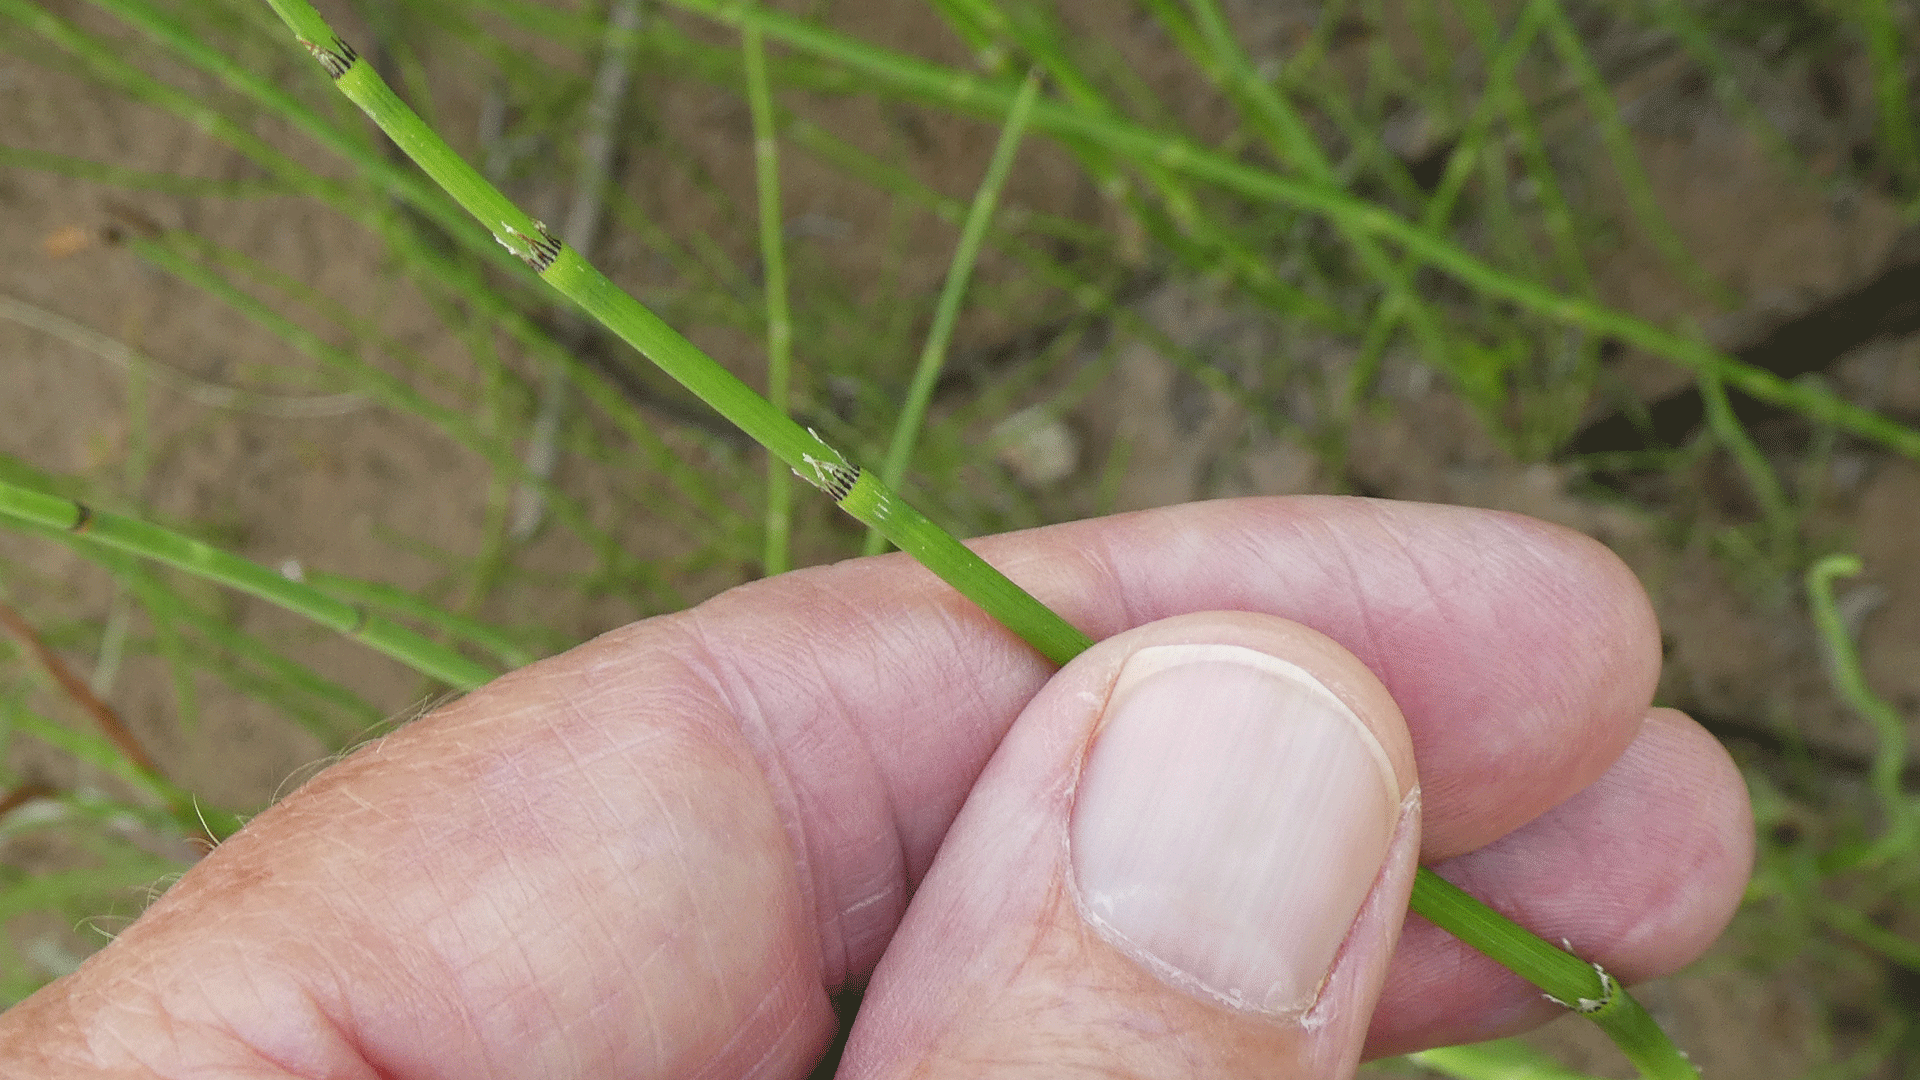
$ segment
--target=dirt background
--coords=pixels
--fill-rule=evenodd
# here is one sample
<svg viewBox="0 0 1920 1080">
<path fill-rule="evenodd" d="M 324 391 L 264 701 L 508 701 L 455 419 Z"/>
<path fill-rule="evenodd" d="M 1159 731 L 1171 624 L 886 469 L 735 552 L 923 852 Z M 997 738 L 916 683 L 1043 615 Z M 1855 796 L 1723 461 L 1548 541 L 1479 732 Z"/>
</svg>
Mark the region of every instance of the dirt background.
<svg viewBox="0 0 1920 1080">
<path fill-rule="evenodd" d="M 0 297 L 23 305 L 0 319 L 0 449 L 53 474 L 126 477 L 123 500 L 161 521 L 190 522 L 246 557 L 428 589 L 444 574 L 424 543 L 472 551 L 487 515 L 487 466 L 406 417 L 282 374 L 297 363 L 281 344 L 199 292 L 146 266 L 106 237 L 150 225 L 193 230 L 244 250 L 373 319 L 439 370 L 458 372 L 464 352 L 379 274 L 379 247 L 326 214 L 286 199 L 225 201 L 133 192 L 0 167 Z M 1512 461 L 1430 371 L 1394 355 L 1382 381 L 1388 406 L 1368 415 L 1338 475 L 1301 439 L 1259 433 L 1241 405 L 1202 386 L 1149 344 L 1131 343 L 1073 412 L 1001 447 L 1004 459 L 1064 516 L 1093 507 L 1094 467 L 1118 440 L 1132 449 L 1110 500 L 1120 510 L 1228 495 L 1347 491 L 1521 511 L 1592 533 L 1627 558 L 1655 598 L 1669 645 L 1663 700 L 1713 720 L 1749 764 L 1765 770 L 1787 724 L 1832 758 L 1842 788 L 1873 745 L 1866 725 L 1836 705 L 1793 582 L 1744 579 L 1714 547 L 1715 531 L 1754 514 L 1725 463 L 1710 459 L 1638 499 L 1593 496 L 1569 465 Z M 1897 256 L 1904 229 L 1897 204 L 1871 181 L 1794 175 L 1672 63 L 1645 68 L 1620 90 L 1657 195 L 1692 253 L 1739 297 L 1733 311 L 1690 306 L 1649 243 L 1629 232 L 1596 269 L 1607 300 L 1656 322 L 1690 316 L 1716 344 L 1732 348 L 1875 277 Z M 1886 983 L 1822 968 L 1831 958 L 1756 963 L 1740 929 L 1693 973 L 1646 991 L 1650 1006 L 1711 1077 L 1791 1076 L 1870 1036 L 1891 1000 Z M 1860 553 L 1867 571 L 1843 587 L 1872 684 L 1912 718 L 1920 704 L 1920 467 L 1844 438 L 1821 456 L 1797 452 L 1790 436 L 1777 460 L 1810 491 L 1812 544 Z M 171 691 L 156 661 L 130 659 L 111 697 L 172 775 L 216 804 L 258 806 L 321 759 L 321 746 L 256 701 L 206 681 L 197 733 L 178 730 Z M 92 84 L 0 53 L 0 140 L 160 172 L 243 181 L 254 174 L 229 151 L 194 128 Z M 1294 333 L 1225 297 L 1206 279 L 1175 275 L 1134 302 L 1139 315 L 1229 372 L 1281 357 L 1331 371 L 1351 360 L 1353 345 Z M 786 210 L 827 236 L 811 252 L 849 280 L 873 279 L 884 260 L 885 202 L 797 152 L 787 156 Z M 676 81 L 644 81 L 652 121 L 748 204 L 748 117 L 737 97 Z M 231 605 L 246 628 L 304 640 L 302 658 L 399 715 L 424 694 L 414 677 L 255 604 Z M 1804 71 L 1782 70 L 1774 109 L 1837 176 L 1870 104 L 1858 70 L 1842 67 L 1839 113 Z M 1920 338 L 1883 338 L 1842 358 L 1825 377 L 1857 401 L 1898 414 L 1920 415 Z M 0 536 L 21 591 L 95 619 L 113 603 L 107 576 L 50 545 Z M 911 133 L 915 171 L 963 198 L 992 144 L 984 125 L 920 119 Z M 1111 212 L 1061 154 L 1037 149 L 1024 156 L 1008 200 L 1111 227 Z M 491 607 L 535 611 L 555 643 L 580 639 L 636 616 L 631 604 L 558 587 L 519 592 Z M 834 10 L 873 41 L 912 42 L 951 62 L 962 52 L 917 4 L 847 0 Z M 753 240 L 701 198 L 667 184 L 648 190 L 643 204 L 675 233 L 709 229 L 744 260 Z M 902 139 L 899 117 L 863 98 L 805 100 L 808 117 L 849 141 L 882 147 Z M 633 507 L 612 526 L 636 558 L 670 561 L 692 536 Z M 1587 1025 L 1563 1023 L 1542 1038 L 1566 1063 L 1604 1075 L 1628 1075 Z M 938 287 L 952 232 L 924 221 L 898 273 L 919 290 Z M 1106 27 L 1162 87 L 1190 78 L 1163 43 L 1121 21 Z M 1307 7 L 1281 4 L 1250 20 L 1253 51 L 1282 52 L 1310 26 Z M 1651 399 L 1687 381 L 1668 365 L 1625 354 L 1611 361 L 1617 382 Z M 1040 314 L 1011 311 L 974 319 L 962 329 L 962 351 L 1016 338 Z M 616 276 L 643 289 L 668 277 L 634 240 L 613 240 L 605 255 Z M 134 379 L 73 327 L 137 350 L 188 379 Z M 721 326 L 694 326 L 691 336 L 746 374 L 755 371 L 757 344 Z M 448 72 L 439 114 L 455 130 L 473 130 L 479 92 Z M 723 561 L 680 579 L 678 594 L 691 602 L 738 579 L 739 566 Z M 594 463 L 567 460 L 560 478 L 587 498 L 614 487 Z M 529 549 L 530 564 L 563 570 L 579 551 L 551 533 Z M 205 386 L 276 386 L 235 409 L 211 406 Z M 626 182 L 643 189 L 661 173 L 639 153 L 624 164 Z M 1201 131 L 1220 124 L 1211 96 L 1192 94 L 1190 119 Z M 521 191 L 552 221 L 558 187 Z M 54 1 L 48 8 L 110 30 L 80 5 Z M 1837 1000 L 1853 1012 L 1855 1030 L 1828 1030 Z M 1594 138 L 1572 135 L 1565 151 L 1600 158 Z M 708 441 L 687 439 L 688 453 L 725 456 Z"/>
</svg>

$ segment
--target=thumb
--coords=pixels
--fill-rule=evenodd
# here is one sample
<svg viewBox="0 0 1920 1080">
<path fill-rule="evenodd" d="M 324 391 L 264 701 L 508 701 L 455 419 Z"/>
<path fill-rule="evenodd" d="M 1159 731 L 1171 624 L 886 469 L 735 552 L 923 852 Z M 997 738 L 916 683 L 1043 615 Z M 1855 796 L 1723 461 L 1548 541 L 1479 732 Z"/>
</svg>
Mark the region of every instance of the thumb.
<svg viewBox="0 0 1920 1080">
<path fill-rule="evenodd" d="M 1143 1077 L 1344 1077 L 1353 1073 L 1403 916 L 1419 847 L 1419 799 L 1409 736 L 1397 707 L 1371 673 L 1340 646 L 1297 623 L 1246 613 L 1203 613 L 1151 624 L 1104 641 L 1064 668 L 1027 706 L 976 783 L 878 967 L 843 1059 L 841 1077 L 1072 1075 Z"/>
</svg>

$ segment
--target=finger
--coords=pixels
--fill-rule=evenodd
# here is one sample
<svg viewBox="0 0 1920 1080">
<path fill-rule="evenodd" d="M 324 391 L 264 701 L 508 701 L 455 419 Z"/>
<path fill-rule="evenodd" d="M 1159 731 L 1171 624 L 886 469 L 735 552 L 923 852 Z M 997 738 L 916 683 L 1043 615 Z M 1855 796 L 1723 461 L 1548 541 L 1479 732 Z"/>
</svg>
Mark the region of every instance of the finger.
<svg viewBox="0 0 1920 1080">
<path fill-rule="evenodd" d="M 1081 1075 L 1147 1078 L 1330 1077 L 1351 1074 L 1403 913 L 1418 848 L 1419 803 L 1411 743 L 1393 700 L 1357 660 L 1314 631 L 1263 615 L 1211 613 L 1174 618 L 1110 638 L 1063 670 L 1018 718 L 967 801 L 874 977 L 842 1063 L 842 1080 L 905 1076 L 986 1078 Z"/>
<path fill-rule="evenodd" d="M 282 1046 L 293 1057 L 362 1052 L 388 1075 L 565 1073 L 575 1061 L 590 1075 L 674 1075 L 690 1063 L 778 1072 L 808 1059 L 831 1029 L 822 989 L 870 971 L 966 792 L 1008 725 L 1050 673 L 1045 664 L 924 571 L 897 557 L 794 574 L 738 590 L 689 613 L 641 623 L 501 680 L 331 769 L 203 862 L 96 962 L 44 998 L 62 1016 L 117 1002 L 139 1014 L 128 1020 Z M 993 539 L 980 548 L 1098 635 L 1182 610 L 1223 607 L 1297 615 L 1356 651 L 1402 701 L 1430 790 L 1428 852 L 1453 853 L 1500 835 L 1587 784 L 1637 731 L 1658 651 L 1644 596 L 1618 561 L 1584 537 L 1508 515 L 1350 500 L 1254 500 L 1159 511 Z M 601 1021 L 582 1030 L 565 1026 L 581 1006 Z"/>
<path fill-rule="evenodd" d="M 624 717 L 594 705 L 594 666 L 536 665 L 500 680 L 332 766 L 209 854 L 120 936 L 78 970 L 0 1017 L 0 1063 L 53 1046 L 60 1056 L 35 1077 L 322 1076 L 369 1080 L 544 1077 L 802 1076 L 824 1050 L 834 1023 L 788 837 L 751 751 L 721 717 L 668 699 L 640 703 Z"/>
<path fill-rule="evenodd" d="M 1471 850 L 1505 834 L 1588 785 L 1608 767 L 1637 732 L 1659 668 L 1658 631 L 1642 589 L 1616 557 L 1586 536 L 1514 515 L 1457 508 L 1338 498 L 1288 498 L 1198 504 L 981 540 L 980 552 L 1096 638 L 1179 613 L 1220 608 L 1273 614 L 1311 626 L 1358 656 L 1400 702 L 1419 754 L 1426 802 L 1425 858 L 1431 862 Z M 871 969 L 967 791 L 1014 715 L 1052 672 L 1047 664 L 925 570 L 897 555 L 792 574 L 736 590 L 687 613 L 717 705 L 738 715 L 759 749 L 800 843 L 831 984 Z M 609 669 L 659 642 L 668 625 L 636 626 L 602 642 Z"/>
<path fill-rule="evenodd" d="M 1553 942 L 1566 944 L 1628 984 L 1669 974 L 1705 951 L 1733 916 L 1752 866 L 1753 824 L 1740 774 L 1722 746 L 1694 721 L 1671 709 L 1651 710 L 1641 733 L 1612 769 L 1594 785 L 1504 839 L 1439 866 L 1440 873 Z M 1393 1055 L 1434 1046 L 1499 1037 L 1531 1028 L 1564 1011 L 1511 973 L 1417 916 L 1409 920 L 1368 1047 L 1368 1057 Z"/>
</svg>

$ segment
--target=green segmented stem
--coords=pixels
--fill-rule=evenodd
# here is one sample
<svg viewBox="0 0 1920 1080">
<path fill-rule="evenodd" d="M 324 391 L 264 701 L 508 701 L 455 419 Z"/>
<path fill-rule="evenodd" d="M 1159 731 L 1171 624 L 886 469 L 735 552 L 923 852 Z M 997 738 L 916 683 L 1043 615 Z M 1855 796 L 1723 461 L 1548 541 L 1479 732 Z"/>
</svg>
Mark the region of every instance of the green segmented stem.
<svg viewBox="0 0 1920 1080">
<path fill-rule="evenodd" d="M 150 523 L 91 508 L 74 500 L 0 482 L 0 515 L 55 530 L 84 535 L 101 544 L 168 564 L 275 604 L 367 645 L 455 688 L 468 691 L 490 680 L 497 673 L 450 649 L 363 608 L 191 538 Z"/>
<path fill-rule="evenodd" d="M 506 248 L 579 308 L 602 323 L 808 481 L 841 502 L 863 474 L 810 429 L 802 427 L 679 334 L 498 191 L 413 112 L 305 0 L 267 0 L 342 91 Z M 1063 637 L 1059 617 L 949 537 L 944 545 L 930 537 L 938 528 L 895 498 L 875 478 L 869 477 L 858 506 L 872 505 L 891 514 L 892 525 L 841 505 L 907 551 L 918 549 L 937 559 L 930 568 L 1045 655 L 1063 663 L 1062 641 L 1088 640 L 1076 630 Z"/>
<path fill-rule="evenodd" d="M 852 480 L 836 498 L 838 505 L 933 571 L 989 613 L 1033 598 L 946 532 L 908 504 L 894 496 L 878 478 L 866 470 L 855 470 L 842 475 Z M 1063 665 L 1092 646 L 1093 640 L 1051 610 L 1040 605 L 1041 616 L 1020 636 L 1056 665 Z"/>
<path fill-rule="evenodd" d="M 1588 1018 L 1601 1028 L 1648 1080 L 1698 1080 L 1698 1072 L 1639 1003 L 1605 969 L 1553 945 L 1491 909 L 1430 869 L 1422 866 L 1415 878 L 1410 905 L 1413 910 L 1541 989 L 1549 999 Z"/>
<path fill-rule="evenodd" d="M 560 292 L 619 335 L 858 519 L 910 554 L 1058 665 L 1091 647 L 1092 641 L 894 494 L 874 475 L 856 466 L 713 361 L 503 196 L 396 97 L 305 0 L 267 0 L 341 89 L 505 246 Z M 1423 867 L 1415 879 L 1412 908 L 1542 988 L 1548 995 L 1598 1021 L 1648 1077 L 1660 1080 L 1690 1079 L 1696 1074 L 1645 1012 L 1598 967 L 1553 947 Z M 1340 194 L 1251 170 L 1188 144 L 1140 132 L 1148 157 L 1205 178 L 1250 173 L 1282 190 L 1337 204 L 1349 221 L 1399 240 L 1418 238 L 1421 256 L 1444 266 L 1465 260 L 1488 275 L 1498 273 L 1381 210 Z M 793 32 L 817 45 L 823 32 L 759 9 L 678 1 L 794 41 Z M 1107 116 L 1085 118 L 1063 107 L 1034 102 L 1033 119 L 1051 115 L 1053 129 L 1096 138 L 1130 130 Z M 961 77 L 941 88 L 962 99 L 978 91 L 1009 112 L 1018 92 Z M 1553 296 L 1560 305 L 1584 303 Z"/>
</svg>

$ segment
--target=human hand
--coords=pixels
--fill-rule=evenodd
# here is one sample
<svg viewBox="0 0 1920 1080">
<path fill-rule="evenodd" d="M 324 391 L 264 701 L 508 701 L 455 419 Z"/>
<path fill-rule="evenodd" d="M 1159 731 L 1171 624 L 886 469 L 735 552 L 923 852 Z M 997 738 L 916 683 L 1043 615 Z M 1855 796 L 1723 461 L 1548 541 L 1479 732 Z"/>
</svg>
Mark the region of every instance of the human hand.
<svg viewBox="0 0 1920 1080">
<path fill-rule="evenodd" d="M 1529 926 L 1632 981 L 1669 972 L 1704 950 L 1736 907 L 1750 863 L 1751 827 L 1742 780 L 1712 738 L 1680 714 L 1648 708 L 1659 661 L 1658 629 L 1637 582 L 1590 539 L 1509 514 L 1360 500 L 1304 498 L 1198 504 L 984 539 L 980 552 L 1101 642 L 1059 673 L 905 556 L 850 562 L 753 583 L 688 611 L 635 624 L 498 680 L 332 766 L 213 852 L 83 968 L 0 1016 L 0 1073 L 8 1076 L 487 1077 L 803 1077 L 833 1032 L 829 991 L 872 978 L 840 1075 L 1344 1076 L 1359 1058 L 1516 1032 L 1556 1014 L 1534 989 L 1417 918 L 1397 937 L 1416 855 Z"/>
</svg>

